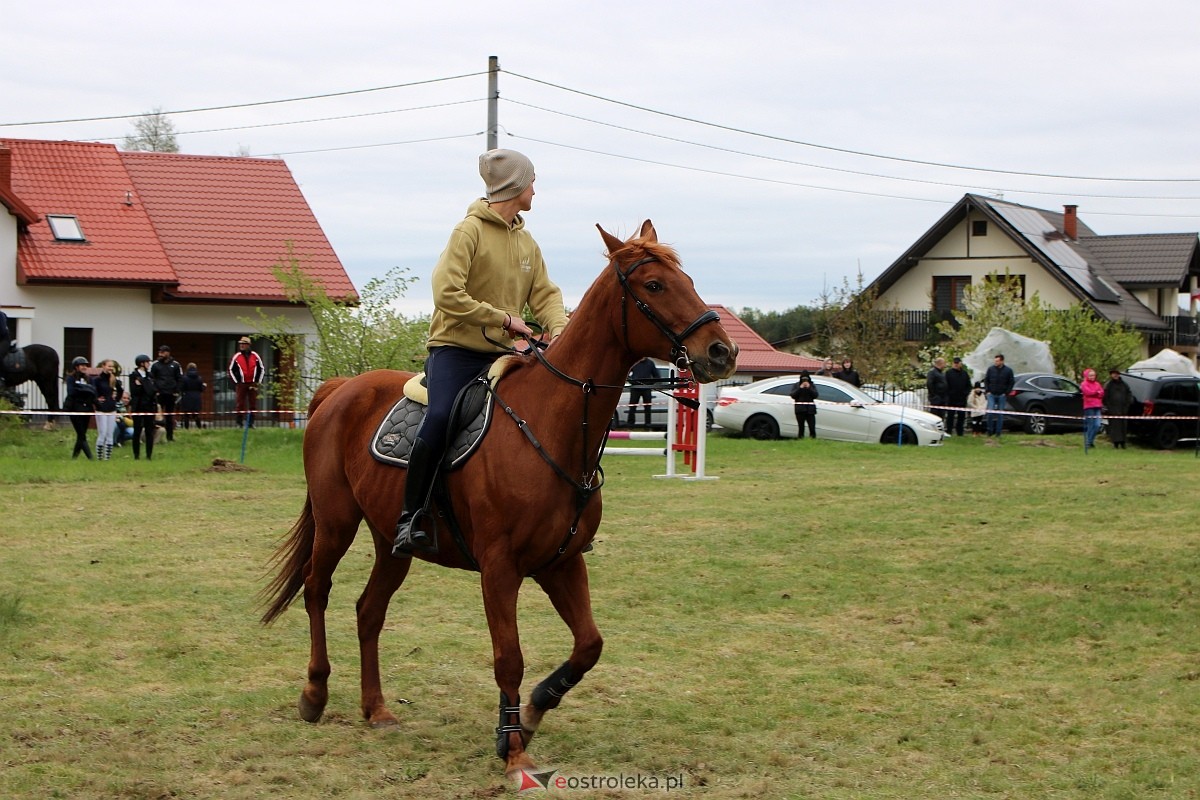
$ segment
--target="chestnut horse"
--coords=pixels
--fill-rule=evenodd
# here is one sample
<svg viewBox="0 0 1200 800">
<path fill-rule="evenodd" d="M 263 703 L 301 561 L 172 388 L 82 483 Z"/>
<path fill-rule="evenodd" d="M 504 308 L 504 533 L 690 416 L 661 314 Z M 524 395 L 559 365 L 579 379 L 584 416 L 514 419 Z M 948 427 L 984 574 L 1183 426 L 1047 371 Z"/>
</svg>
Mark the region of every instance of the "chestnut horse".
<svg viewBox="0 0 1200 800">
<path fill-rule="evenodd" d="M 525 750 L 543 716 L 598 662 L 603 640 L 593 620 L 584 552 L 601 522 L 600 461 L 608 427 L 631 366 L 645 355 L 675 363 L 704 383 L 732 375 L 738 350 L 681 269 L 674 249 L 660 243 L 648 219 L 637 236 L 625 243 L 600 229 L 611 261 L 583 298 L 565 331 L 541 353 L 521 355 L 495 387 L 496 409 L 484 441 L 466 463 L 446 476 L 452 514 L 461 529 L 461 545 L 448 533 L 445 516 L 435 514 L 439 551 L 415 556 L 448 567 L 478 570 L 493 649 L 495 679 L 500 691 L 500 717 L 496 745 L 508 773 L 535 766 Z M 325 631 L 325 613 L 334 571 L 364 519 L 374 538 L 374 567 L 356 606 L 361 656 L 361 712 L 372 727 L 390 726 L 399 722 L 385 704 L 381 688 L 378 641 L 390 599 L 404 581 L 413 559 L 391 557 L 393 530 L 402 509 L 406 471 L 372 459 L 368 442 L 412 374 L 382 370 L 323 383 L 313 398 L 303 448 L 308 495 L 300 518 L 276 551 L 277 574 L 265 589 L 264 625 L 278 617 L 302 590 L 310 625 L 310 659 L 298 709 L 303 720 L 318 722 L 327 703 L 330 670 Z M 518 591 L 525 577 L 534 577 L 574 636 L 570 658 L 532 691 L 529 704 L 521 706 L 520 691 L 524 668 L 516 617 Z"/>
</svg>

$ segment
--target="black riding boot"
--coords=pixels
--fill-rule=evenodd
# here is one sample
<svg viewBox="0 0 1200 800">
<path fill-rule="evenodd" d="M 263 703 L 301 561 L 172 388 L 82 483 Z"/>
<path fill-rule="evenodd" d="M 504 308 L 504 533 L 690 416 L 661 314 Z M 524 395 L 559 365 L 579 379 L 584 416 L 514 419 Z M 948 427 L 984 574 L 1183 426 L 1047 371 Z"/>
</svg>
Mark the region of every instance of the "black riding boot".
<svg viewBox="0 0 1200 800">
<path fill-rule="evenodd" d="M 397 524 L 392 554 L 396 558 L 410 557 L 415 550 L 435 551 L 436 547 L 431 533 L 421 529 L 420 517 L 424 515 L 431 487 L 437 472 L 437 455 L 425 441 L 418 437 L 414 442 L 408 461 L 404 508 Z"/>
</svg>

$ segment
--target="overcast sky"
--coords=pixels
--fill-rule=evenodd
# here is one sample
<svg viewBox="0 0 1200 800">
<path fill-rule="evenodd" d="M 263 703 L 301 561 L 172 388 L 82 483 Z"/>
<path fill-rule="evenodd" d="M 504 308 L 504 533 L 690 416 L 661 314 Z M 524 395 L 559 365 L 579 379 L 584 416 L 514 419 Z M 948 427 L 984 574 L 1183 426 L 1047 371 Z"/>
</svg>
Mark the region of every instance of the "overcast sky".
<svg viewBox="0 0 1200 800">
<path fill-rule="evenodd" d="M 1190 0 L 971 3 L 947 2 L 631 2 L 407 3 L 349 0 L 336 3 L 160 2 L 141 8 L 62 0 L 51 5 L 11 4 L 4 10 L 5 46 L 0 49 L 0 137 L 113 141 L 133 131 L 130 118 L 51 124 L 28 123 L 241 105 L 223 110 L 171 114 L 182 153 L 284 157 L 356 286 L 401 265 L 420 279 L 402 305 L 407 312 L 429 312 L 428 275 L 452 228 L 482 189 L 475 160 L 485 147 L 488 56 L 500 58 L 500 146 L 525 151 L 537 167 L 537 198 L 527 220 L 571 306 L 605 265 L 596 222 L 624 238 L 651 217 L 662 239 L 675 245 L 705 299 L 730 306 L 780 310 L 815 301 L 825 287 L 879 274 L 969 190 L 1055 211 L 1076 202 L 1083 220 L 1101 234 L 1200 231 L 1200 3 Z"/>
</svg>

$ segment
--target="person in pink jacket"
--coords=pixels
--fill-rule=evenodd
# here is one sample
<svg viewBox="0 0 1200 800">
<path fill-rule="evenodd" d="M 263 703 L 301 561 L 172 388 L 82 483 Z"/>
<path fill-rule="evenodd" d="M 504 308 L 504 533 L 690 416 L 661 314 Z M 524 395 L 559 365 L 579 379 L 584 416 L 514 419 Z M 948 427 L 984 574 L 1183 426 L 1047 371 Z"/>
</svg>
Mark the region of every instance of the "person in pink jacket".
<svg viewBox="0 0 1200 800">
<path fill-rule="evenodd" d="M 1080 386 L 1083 400 L 1085 452 L 1093 446 L 1095 438 L 1100 429 L 1104 392 L 1103 385 L 1096 380 L 1096 374 L 1094 370 L 1089 368 L 1084 370 L 1084 379 Z"/>
</svg>

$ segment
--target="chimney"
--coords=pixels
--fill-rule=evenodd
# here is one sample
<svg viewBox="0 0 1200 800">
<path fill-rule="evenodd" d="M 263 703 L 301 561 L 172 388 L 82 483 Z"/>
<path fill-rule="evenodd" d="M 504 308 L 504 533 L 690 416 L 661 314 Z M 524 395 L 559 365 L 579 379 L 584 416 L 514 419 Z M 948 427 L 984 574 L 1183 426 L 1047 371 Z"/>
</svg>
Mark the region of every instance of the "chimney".
<svg viewBox="0 0 1200 800">
<path fill-rule="evenodd" d="M 1064 205 L 1063 224 L 1063 232 L 1067 239 L 1074 241 L 1078 239 L 1077 210 L 1077 205 Z"/>
</svg>

